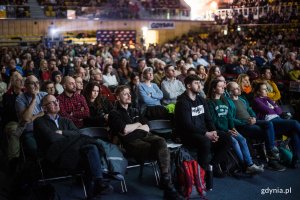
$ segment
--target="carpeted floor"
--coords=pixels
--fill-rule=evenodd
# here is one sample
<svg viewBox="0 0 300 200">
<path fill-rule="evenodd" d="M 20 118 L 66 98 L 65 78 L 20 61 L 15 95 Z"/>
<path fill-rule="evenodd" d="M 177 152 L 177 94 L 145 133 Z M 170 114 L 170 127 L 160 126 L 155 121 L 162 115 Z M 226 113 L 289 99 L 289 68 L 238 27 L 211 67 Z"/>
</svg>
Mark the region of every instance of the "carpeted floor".
<svg viewBox="0 0 300 200">
<path fill-rule="evenodd" d="M 267 170 L 263 173 L 250 178 L 243 178 L 237 179 L 232 177 L 228 177 L 221 179 L 214 178 L 214 186 L 213 190 L 207 193 L 207 198 L 214 200 L 237 200 L 241 199 L 246 200 L 266 199 L 287 200 L 300 200 L 300 169 L 288 169 L 283 172 L 278 172 Z M 142 179 L 138 179 L 139 168 L 129 169 L 126 175 L 126 180 L 128 189 L 128 193 L 124 194 L 121 193 L 121 189 L 120 182 L 112 182 L 115 191 L 109 195 L 104 195 L 98 199 L 107 200 L 122 200 L 133 199 L 154 200 L 163 199 L 163 192 L 156 186 L 154 174 L 150 166 L 145 167 Z M 70 180 L 52 182 L 59 194 L 62 200 L 75 200 L 83 199 L 83 191 L 79 184 L 74 183 Z M 0 200 L 4 199 L 8 199 L 8 193 L 10 190 L 11 182 L 11 178 L 14 175 L 9 175 L 1 170 L 0 177 Z M 285 194 L 280 194 L 281 190 L 286 191 L 291 191 L 291 193 Z M 269 194 L 272 189 L 273 194 Z"/>
</svg>

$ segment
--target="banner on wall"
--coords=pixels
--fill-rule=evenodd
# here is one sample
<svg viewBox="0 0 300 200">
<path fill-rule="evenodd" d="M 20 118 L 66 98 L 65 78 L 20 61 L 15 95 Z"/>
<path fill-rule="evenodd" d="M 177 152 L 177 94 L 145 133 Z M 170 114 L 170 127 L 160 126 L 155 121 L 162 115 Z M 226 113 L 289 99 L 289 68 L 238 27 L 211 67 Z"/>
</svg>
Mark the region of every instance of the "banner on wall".
<svg viewBox="0 0 300 200">
<path fill-rule="evenodd" d="M 169 21 L 160 21 L 158 22 L 150 22 L 149 25 L 149 29 L 175 29 L 175 22 Z"/>
<path fill-rule="evenodd" d="M 96 32 L 96 36 L 97 42 L 101 42 L 105 43 L 109 42 L 110 43 L 118 42 L 127 43 L 131 42 L 135 43 L 136 41 L 136 31 L 132 30 L 97 30 Z"/>
</svg>

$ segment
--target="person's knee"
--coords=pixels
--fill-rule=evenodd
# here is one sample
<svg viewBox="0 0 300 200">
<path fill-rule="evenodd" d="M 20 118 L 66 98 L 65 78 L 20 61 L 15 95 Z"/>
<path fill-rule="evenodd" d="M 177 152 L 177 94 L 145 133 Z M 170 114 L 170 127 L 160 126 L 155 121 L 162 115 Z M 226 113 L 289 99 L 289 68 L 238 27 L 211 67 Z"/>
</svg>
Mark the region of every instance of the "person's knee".
<svg viewBox="0 0 300 200">
<path fill-rule="evenodd" d="M 247 145 L 247 141 L 245 137 L 244 139 L 244 137 L 240 135 L 239 138 L 239 142 L 244 145 Z"/>
<path fill-rule="evenodd" d="M 273 128 L 273 123 L 270 121 L 265 121 L 263 125 L 263 128 L 268 129 Z"/>
<path fill-rule="evenodd" d="M 94 152 L 98 152 L 98 149 L 96 145 L 92 144 L 86 144 L 88 145 L 84 145 L 81 149 L 82 152 L 85 153 Z"/>
</svg>

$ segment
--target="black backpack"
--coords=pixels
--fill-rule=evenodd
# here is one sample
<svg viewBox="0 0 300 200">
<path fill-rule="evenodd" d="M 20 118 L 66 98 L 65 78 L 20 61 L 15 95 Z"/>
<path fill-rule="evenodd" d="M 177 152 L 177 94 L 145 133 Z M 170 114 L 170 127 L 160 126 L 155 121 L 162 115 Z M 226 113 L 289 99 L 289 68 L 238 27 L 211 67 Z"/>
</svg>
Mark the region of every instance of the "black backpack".
<svg viewBox="0 0 300 200">
<path fill-rule="evenodd" d="M 230 176 L 237 178 L 248 178 L 252 176 L 247 174 L 243 173 L 243 165 L 239 160 L 236 154 L 233 149 L 228 149 L 227 152 L 225 161 L 221 163 L 221 168 L 223 172 Z"/>
</svg>

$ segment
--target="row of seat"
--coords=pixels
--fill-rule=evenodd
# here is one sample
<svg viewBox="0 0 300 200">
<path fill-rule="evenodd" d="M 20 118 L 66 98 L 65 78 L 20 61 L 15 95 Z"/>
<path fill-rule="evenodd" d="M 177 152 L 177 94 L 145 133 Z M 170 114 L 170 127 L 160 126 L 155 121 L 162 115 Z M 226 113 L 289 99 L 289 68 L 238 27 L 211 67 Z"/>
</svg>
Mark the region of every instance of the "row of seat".
<svg viewBox="0 0 300 200">
<path fill-rule="evenodd" d="M 44 171 L 43 158 L 38 158 L 38 164 L 40 172 L 40 179 L 37 181 L 46 184 L 46 182 L 57 180 L 61 180 L 74 177 L 75 176 L 80 177 L 80 179 L 83 191 L 85 197 L 87 197 L 86 188 L 83 178 L 83 171 L 78 171 L 66 173 L 64 175 L 54 176 L 47 177 Z M 150 132 L 165 137 L 169 137 L 172 132 L 172 124 L 170 120 L 153 120 L 148 123 L 150 128 Z M 157 162 L 152 160 L 144 163 L 138 163 L 132 158 L 125 153 L 125 157 L 129 160 L 129 164 L 127 169 L 138 167 L 140 167 L 138 177 L 142 179 L 143 173 L 144 165 L 148 165 L 152 167 L 157 186 L 159 186 L 160 179 L 160 175 L 158 167 Z M 89 136 L 97 139 L 101 139 L 105 141 L 110 141 L 109 133 L 106 127 L 89 127 L 81 129 L 81 134 Z M 127 187 L 126 182 L 124 177 L 119 176 L 116 178 L 112 176 L 108 176 L 109 179 L 120 181 L 121 189 L 122 193 L 127 193 Z M 48 163 L 46 167 L 49 167 Z"/>
</svg>

